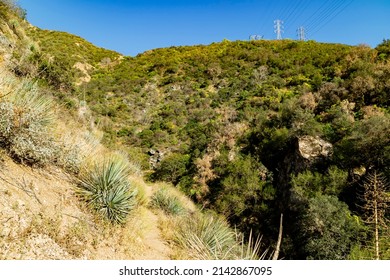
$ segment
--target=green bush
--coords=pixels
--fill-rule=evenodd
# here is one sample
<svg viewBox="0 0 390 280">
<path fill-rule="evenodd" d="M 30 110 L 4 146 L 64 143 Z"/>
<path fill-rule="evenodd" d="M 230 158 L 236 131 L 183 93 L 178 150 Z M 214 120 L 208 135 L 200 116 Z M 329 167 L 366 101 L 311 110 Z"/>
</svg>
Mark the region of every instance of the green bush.
<svg viewBox="0 0 390 280">
<path fill-rule="evenodd" d="M 190 161 L 190 155 L 184 155 L 176 153 L 173 153 L 162 160 L 162 161 L 152 176 L 152 180 L 159 180 L 171 182 L 174 184 L 177 184 L 182 176 L 184 175 L 187 170 L 187 167 Z"/>
<path fill-rule="evenodd" d="M 337 199 L 337 197 L 325 195 L 320 195 L 309 200 L 308 206 L 299 218 L 298 227 L 300 228 L 299 245 L 297 243 L 297 251 L 302 251 L 303 255 L 308 259 L 325 260 L 339 260 L 348 258 L 352 248 L 356 246 L 358 238 L 361 233 L 363 228 L 357 216 L 351 215 L 347 205 Z"/>
<path fill-rule="evenodd" d="M 296 175 L 292 175 L 291 182 L 292 186 L 292 190 L 294 194 L 299 196 L 302 198 L 310 198 L 315 197 L 322 194 L 329 195 L 339 195 L 343 190 L 347 182 L 348 172 L 344 171 L 340 169 L 335 166 L 330 166 L 326 174 L 322 174 L 317 172 L 312 172 L 308 170 L 305 171 Z"/>
<path fill-rule="evenodd" d="M 136 205 L 136 190 L 131 187 L 128 178 L 128 163 L 122 158 L 118 156 L 112 156 L 99 163 L 94 163 L 92 167 L 88 168 L 81 173 L 77 192 L 82 199 L 91 207 L 104 217 L 108 219 L 112 222 L 121 224 L 125 223 L 127 217 L 131 211 Z"/>
</svg>

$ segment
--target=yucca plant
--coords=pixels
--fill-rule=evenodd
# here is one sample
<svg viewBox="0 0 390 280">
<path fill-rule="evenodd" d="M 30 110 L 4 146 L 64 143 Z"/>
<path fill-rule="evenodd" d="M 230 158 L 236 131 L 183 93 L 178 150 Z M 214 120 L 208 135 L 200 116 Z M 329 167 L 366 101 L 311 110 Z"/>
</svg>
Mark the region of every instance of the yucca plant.
<svg viewBox="0 0 390 280">
<path fill-rule="evenodd" d="M 187 251 L 192 258 L 202 260 L 215 259 L 220 260 L 232 258 L 232 250 L 236 248 L 237 245 L 234 232 L 228 225 L 226 221 L 219 217 L 210 214 L 206 214 L 184 219 L 184 224 L 181 226 L 176 239 L 181 246 Z"/>
<path fill-rule="evenodd" d="M 111 156 L 103 161 L 102 163 L 95 163 L 80 174 L 80 179 L 77 192 L 82 199 L 88 203 L 92 208 L 112 222 L 121 224 L 125 223 L 127 217 L 136 204 L 136 190 L 131 187 L 128 178 L 128 164 L 124 159 L 118 156 Z"/>
<path fill-rule="evenodd" d="M 168 188 L 164 187 L 162 187 L 153 195 L 152 200 L 152 205 L 157 208 L 162 209 L 165 213 L 173 215 L 178 215 L 183 214 L 187 211 L 186 210 L 182 204 L 182 203 L 174 194 L 170 192 Z"/>
<path fill-rule="evenodd" d="M 262 237 L 259 236 L 255 239 L 252 233 L 252 231 L 250 231 L 249 237 L 247 242 L 245 242 L 244 234 L 236 233 L 236 239 L 239 243 L 239 250 L 237 250 L 236 255 L 236 259 L 245 260 L 264 260 L 266 257 L 268 253 L 268 249 L 261 251 L 261 243 Z"/>
<path fill-rule="evenodd" d="M 53 159 L 56 151 L 55 144 L 50 132 L 54 118 L 51 100 L 40 93 L 36 85 L 27 80 L 18 83 L 15 79 L 3 79 L 1 82 L 1 89 L 8 91 L 0 100 L 0 144 L 9 151 L 14 158 L 28 164 L 45 164 Z"/>
<path fill-rule="evenodd" d="M 207 213 L 191 217 L 192 218 L 185 217 L 182 223 L 179 227 L 176 237 L 176 242 L 188 253 L 191 258 L 201 260 L 254 260 L 265 259 L 269 250 L 261 251 L 261 237 L 255 239 L 251 232 L 247 241 L 242 234 L 230 228 L 227 222 L 221 217 Z"/>
</svg>

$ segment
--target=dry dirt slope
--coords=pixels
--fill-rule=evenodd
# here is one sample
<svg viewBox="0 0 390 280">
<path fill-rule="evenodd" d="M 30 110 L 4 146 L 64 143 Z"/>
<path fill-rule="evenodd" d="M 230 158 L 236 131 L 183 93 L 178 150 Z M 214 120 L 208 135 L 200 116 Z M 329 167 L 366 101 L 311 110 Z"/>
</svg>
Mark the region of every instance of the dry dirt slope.
<svg viewBox="0 0 390 280">
<path fill-rule="evenodd" d="M 94 217 L 74 195 L 74 179 L 57 168 L 35 169 L 17 164 L 6 156 L 2 155 L 0 163 L 0 259 L 169 259 L 171 253 L 170 248 L 163 239 L 158 226 L 159 216 L 145 206 L 138 207 L 124 227 L 111 225 Z"/>
</svg>

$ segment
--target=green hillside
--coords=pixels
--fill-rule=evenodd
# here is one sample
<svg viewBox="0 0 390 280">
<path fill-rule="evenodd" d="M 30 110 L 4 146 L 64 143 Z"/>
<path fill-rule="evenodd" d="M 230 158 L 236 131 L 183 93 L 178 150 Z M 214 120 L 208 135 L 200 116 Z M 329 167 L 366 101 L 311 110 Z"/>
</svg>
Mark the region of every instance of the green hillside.
<svg viewBox="0 0 390 280">
<path fill-rule="evenodd" d="M 40 84 L 55 90 L 54 95 L 72 112 L 89 111 L 88 120 L 104 132 L 103 143 L 110 147 L 121 147 L 130 161 L 144 170 L 145 179 L 151 182 L 168 182 L 188 196 L 200 207 L 223 215 L 232 227 L 236 227 L 248 237 L 251 232 L 256 236 L 263 236 L 263 249 L 274 250 L 279 230 L 280 217 L 283 213 L 283 236 L 280 258 L 291 259 L 365 259 L 377 258 L 374 243 L 380 244 L 380 259 L 390 259 L 389 207 L 390 157 L 390 41 L 386 40 L 374 49 L 363 45 L 355 46 L 286 40 L 226 41 L 205 45 L 157 49 L 132 57 L 126 57 L 114 52 L 98 48 L 76 36 L 61 32 L 47 31 L 30 26 L 26 32 L 37 46 L 32 52 L 28 65 L 33 65 Z"/>
<path fill-rule="evenodd" d="M 97 69 L 112 68 L 122 60 L 119 54 L 96 47 L 78 37 L 69 34 L 40 30 L 30 25 L 25 19 L 25 12 L 11 0 L 2 0 L 0 4 L 0 218 L 0 259 L 46 260 L 91 259 L 157 260 L 176 259 L 258 259 L 266 256 L 257 237 L 245 238 L 227 222 L 225 217 L 210 211 L 203 211 L 182 193 L 170 184 L 147 182 L 142 178 L 143 172 L 135 162 L 129 160 L 123 146 L 113 143 L 108 147 L 101 144 L 102 132 L 94 122 L 94 117 L 77 90 L 79 86 L 91 80 L 90 74 Z"/>
<path fill-rule="evenodd" d="M 361 197 L 368 176 L 374 172 L 383 174 L 382 184 L 387 182 L 390 172 L 390 120 L 388 111 L 390 87 L 389 41 L 385 41 L 375 49 L 365 46 L 351 46 L 286 40 L 278 41 L 225 41 L 207 46 L 174 47 L 149 51 L 134 57 L 126 57 L 113 67 L 95 68 L 91 73 L 91 81 L 75 88 L 75 94 L 83 92 L 86 103 L 96 117 L 96 121 L 104 130 L 106 144 L 119 143 L 125 145 L 131 159 L 150 171 L 149 180 L 171 182 L 201 205 L 225 215 L 233 225 L 247 233 L 251 230 L 262 235 L 269 245 L 275 244 L 279 223 L 279 217 L 282 212 L 286 221 L 282 251 L 285 258 L 343 259 L 363 254 L 369 254 L 373 233 L 371 226 L 363 222 L 370 214 L 362 207 L 367 203 Z M 306 145 L 314 151 L 324 143 L 330 144 L 330 152 L 302 156 L 301 145 Z M 388 231 L 380 233 L 388 247 Z M 41 41 L 41 48 L 45 50 L 45 42 Z"/>
</svg>

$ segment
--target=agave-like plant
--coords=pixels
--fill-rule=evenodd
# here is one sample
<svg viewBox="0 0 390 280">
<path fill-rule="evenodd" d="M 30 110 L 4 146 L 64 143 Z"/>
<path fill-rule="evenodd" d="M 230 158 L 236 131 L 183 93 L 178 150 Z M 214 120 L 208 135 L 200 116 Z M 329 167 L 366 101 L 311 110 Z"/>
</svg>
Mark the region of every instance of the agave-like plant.
<svg viewBox="0 0 390 280">
<path fill-rule="evenodd" d="M 261 244 L 262 238 L 263 237 L 259 236 L 255 239 L 253 235 L 251 229 L 247 243 L 245 243 L 245 239 L 243 234 L 237 233 L 236 238 L 240 245 L 239 244 L 239 249 L 237 253 L 236 254 L 236 258 L 242 260 L 262 260 L 266 259 L 269 250 L 267 249 L 263 251 L 261 251 Z"/>
<path fill-rule="evenodd" d="M 244 235 L 229 227 L 228 223 L 223 218 L 207 213 L 187 219 L 183 219 L 184 223 L 180 226 L 176 236 L 176 240 L 182 248 L 186 250 L 191 258 L 202 260 L 258 260 L 267 258 L 268 250 L 262 251 L 261 240 L 261 236 L 255 239 L 251 232 L 247 241 L 245 243 Z"/>
<path fill-rule="evenodd" d="M 107 218 L 112 222 L 121 224 L 125 223 L 127 217 L 136 204 L 136 189 L 132 188 L 128 179 L 128 167 L 127 163 L 123 158 L 116 156 L 111 156 L 103 161 L 102 163 L 94 163 L 92 167 L 88 168 L 81 173 L 77 192 L 84 201 L 103 216 Z"/>
<path fill-rule="evenodd" d="M 165 187 L 162 187 L 153 195 L 152 200 L 152 205 L 163 210 L 165 213 L 173 215 L 177 215 L 184 214 L 186 211 L 180 200 Z"/>
<path fill-rule="evenodd" d="M 196 216 L 189 219 L 183 219 L 184 223 L 180 229 L 177 236 L 177 240 L 181 246 L 187 250 L 192 258 L 201 260 L 218 259 L 216 260 L 230 259 L 232 252 L 236 245 L 235 233 L 228 225 L 226 221 L 219 217 L 209 214 L 202 215 Z"/>
<path fill-rule="evenodd" d="M 0 81 L 0 90 L 6 92 L 0 100 L 0 144 L 4 147 L 17 159 L 23 162 L 31 164 L 45 164 L 49 162 L 54 158 L 56 149 L 53 138 L 51 136 L 51 130 L 54 118 L 52 102 L 50 99 L 40 93 L 37 85 L 27 80 L 18 83 L 15 79 L 4 79 Z"/>
</svg>

